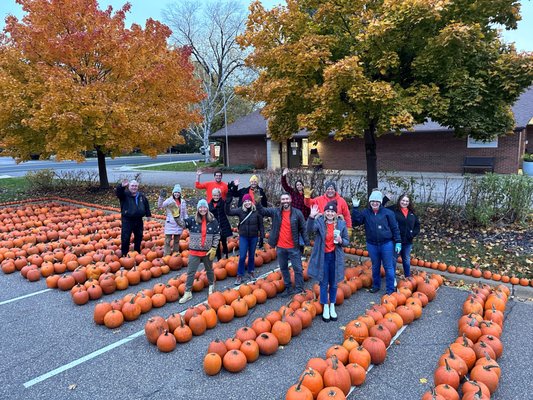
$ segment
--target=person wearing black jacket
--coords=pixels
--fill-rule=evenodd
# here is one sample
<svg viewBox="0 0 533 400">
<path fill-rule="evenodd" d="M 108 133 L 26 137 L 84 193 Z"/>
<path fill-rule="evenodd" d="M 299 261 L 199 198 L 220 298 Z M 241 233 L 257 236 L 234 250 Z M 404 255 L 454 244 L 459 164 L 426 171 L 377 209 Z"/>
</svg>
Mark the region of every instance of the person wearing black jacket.
<svg viewBox="0 0 533 400">
<path fill-rule="evenodd" d="M 143 233 L 143 217 L 151 218 L 151 213 L 148 200 L 145 195 L 138 190 L 140 184 L 135 180 L 130 181 L 124 180 L 116 188 L 116 195 L 120 201 L 121 211 L 121 220 L 122 224 L 121 233 L 121 248 L 122 256 L 125 256 L 129 250 L 131 233 L 133 233 L 134 237 L 134 250 L 140 253 Z"/>
<path fill-rule="evenodd" d="M 264 208 L 261 202 L 256 202 L 259 213 L 264 217 L 272 217 L 272 227 L 269 239 L 269 245 L 277 248 L 278 259 L 286 289 L 285 295 L 303 292 L 304 288 L 304 283 L 299 239 L 302 238 L 305 245 L 309 247 L 309 241 L 304 217 L 301 211 L 291 206 L 291 197 L 288 193 L 283 193 L 280 198 L 281 207 Z M 288 265 L 290 259 L 294 272 L 295 288 L 292 287 Z"/>
<path fill-rule="evenodd" d="M 264 236 L 264 231 L 263 218 L 258 212 L 250 194 L 244 194 L 242 206 L 231 208 L 233 198 L 229 192 L 226 201 L 225 211 L 228 216 L 237 216 L 239 219 L 239 261 L 236 281 L 235 285 L 241 284 L 245 273 L 245 259 L 248 254 L 248 264 L 247 268 L 249 276 L 252 280 L 255 280 L 254 270 L 255 266 L 255 249 L 258 242 L 258 233 L 262 240 Z"/>
<path fill-rule="evenodd" d="M 227 238 L 232 236 L 232 228 L 225 211 L 225 201 L 221 197 L 221 190 L 218 188 L 214 188 L 212 191 L 212 197 L 209 203 L 209 210 L 213 215 L 219 224 L 220 230 L 220 242 L 222 245 L 222 250 L 226 258 L 229 258 L 229 253 L 227 243 Z M 219 261 L 222 257 L 220 246 L 217 246 L 216 256 Z"/>
<path fill-rule="evenodd" d="M 397 221 L 400 232 L 402 246 L 401 247 L 400 255 L 402 259 L 402 263 L 405 277 L 410 277 L 410 254 L 412 249 L 413 239 L 420 233 L 420 221 L 415 213 L 413 204 L 410 198 L 407 194 L 402 194 L 395 205 L 387 207 L 391 209 L 394 213 Z"/>
</svg>

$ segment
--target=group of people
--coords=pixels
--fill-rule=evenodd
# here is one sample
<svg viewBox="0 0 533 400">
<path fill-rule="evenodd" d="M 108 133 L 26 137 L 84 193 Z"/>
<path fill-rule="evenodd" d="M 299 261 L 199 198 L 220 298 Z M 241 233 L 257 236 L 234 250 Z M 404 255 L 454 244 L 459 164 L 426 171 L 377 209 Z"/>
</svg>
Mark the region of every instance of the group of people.
<svg viewBox="0 0 533 400">
<path fill-rule="evenodd" d="M 353 197 L 351 213 L 346 201 L 337 191 L 336 182 L 326 181 L 323 195 L 311 198 L 312 190 L 305 188 L 302 180 L 296 180 L 294 188 L 287 182 L 288 169 L 284 168 L 280 181 L 285 192 L 280 196 L 280 207 L 268 207 L 266 194 L 260 186 L 258 177 L 254 175 L 249 179 L 250 186 L 239 189 L 239 179 L 225 184 L 222 180 L 222 172 L 214 171 L 214 181 L 200 183 L 201 170 L 197 172 L 196 188 L 206 190 L 206 199 L 199 200 L 195 216 L 188 216 L 186 202 L 181 196 L 181 187 L 176 183 L 169 198 L 164 189 L 160 192 L 158 207 L 166 210 L 164 254 L 179 253 L 179 240 L 184 228 L 189 230 L 189 260 L 185 293 L 179 303 L 185 303 L 191 299 L 194 276 L 200 264 L 204 265 L 209 283 L 209 295 L 214 291 L 213 259 L 229 258 L 227 238 L 232 236 L 232 229 L 228 216 L 238 217 L 239 247 L 239 261 L 235 285 L 242 284 L 247 271 L 249 279 L 255 280 L 255 248 L 263 246 L 265 236 L 263 218 L 270 217 L 272 222 L 268 245 L 276 248 L 279 263 L 286 289 L 283 295 L 289 296 L 304 290 L 302 259 L 304 246 L 309 246 L 309 236 L 313 235 L 315 239 L 308 265 L 308 274 L 320 284 L 320 301 L 323 306 L 323 321 L 337 320 L 335 306 L 338 282 L 344 279 L 345 254 L 342 247 L 348 246 L 352 231 L 352 225 L 364 225 L 367 249 L 372 263 L 373 285 L 369 292 L 374 293 L 381 289 L 381 265 L 385 268 L 386 292 L 390 295 L 395 289 L 395 268 L 397 255 L 401 255 L 405 277 L 410 277 L 410 255 L 413 239 L 420 232 L 420 224 L 409 195 L 403 194 L 393 206 L 385 207 L 389 199 L 377 190 L 372 191 L 368 200 L 368 207 L 359 210 L 359 200 Z M 122 220 L 121 250 L 123 255 L 128 252 L 131 233 L 134 233 L 134 250 L 140 252 L 143 228 L 143 217 L 151 218 L 148 200 L 138 189 L 137 181 L 124 181 L 117 187 L 116 192 L 121 204 Z M 294 271 L 294 288 L 291 283 L 289 261 Z M 237 206 L 232 206 L 233 200 L 237 198 Z"/>
</svg>

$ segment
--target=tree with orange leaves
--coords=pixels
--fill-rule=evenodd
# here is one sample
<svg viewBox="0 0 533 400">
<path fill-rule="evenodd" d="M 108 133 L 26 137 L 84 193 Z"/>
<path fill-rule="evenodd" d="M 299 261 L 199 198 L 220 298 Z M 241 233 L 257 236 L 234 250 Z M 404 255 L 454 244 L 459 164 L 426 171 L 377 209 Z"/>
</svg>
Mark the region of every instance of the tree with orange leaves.
<svg viewBox="0 0 533 400">
<path fill-rule="evenodd" d="M 521 53 L 501 40 L 499 28 L 516 29 L 516 22 L 521 19 L 519 2 L 512 0 L 286 0 L 286 4 L 268 10 L 257 0 L 251 3 L 246 32 L 237 39 L 240 44 L 252 50 L 246 61 L 248 66 L 259 69 L 259 78 L 247 87 L 240 88 L 238 92 L 266 105 L 261 112 L 268 120 L 268 131 L 273 140 L 282 141 L 303 129 L 307 129 L 311 141 L 327 140 L 333 133 L 335 141 L 355 137 L 364 137 L 365 149 L 354 149 L 354 156 L 366 155 L 368 195 L 378 185 L 377 162 L 378 136 L 391 132 L 408 135 L 416 125 L 430 120 L 455 131 L 455 135 L 485 141 L 511 133 L 515 125 L 511 106 L 533 80 L 533 54 Z"/>
<path fill-rule="evenodd" d="M 203 98 L 198 80 L 194 79 L 189 48 L 169 48 L 167 41 L 171 33 L 168 27 L 158 21 L 147 19 L 145 29 L 135 23 L 129 29 L 125 27 L 125 17 L 131 6 L 127 3 L 115 13 L 111 7 L 101 11 L 96 0 L 16 0 L 26 13 L 21 21 L 11 15 L 7 17 L 4 32 L 0 38 L 0 142 L 5 154 L 15 157 L 19 161 L 29 160 L 31 154 L 39 153 L 44 159 L 55 153 L 57 160 L 84 160 L 84 151 L 96 150 L 98 161 L 101 188 L 109 186 L 105 164 L 105 156 L 114 157 L 137 148 L 151 157 L 177 143 L 184 143 L 180 133 L 192 123 L 200 123 L 201 117 L 191 106 Z"/>
</svg>

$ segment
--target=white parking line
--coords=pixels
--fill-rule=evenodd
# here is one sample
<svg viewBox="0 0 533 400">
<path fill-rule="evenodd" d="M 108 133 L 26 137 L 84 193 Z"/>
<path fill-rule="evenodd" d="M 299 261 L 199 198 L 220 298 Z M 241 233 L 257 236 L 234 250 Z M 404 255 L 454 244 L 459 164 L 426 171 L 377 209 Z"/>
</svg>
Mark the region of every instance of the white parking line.
<svg viewBox="0 0 533 400">
<path fill-rule="evenodd" d="M 94 358 L 127 343 L 144 334 L 144 329 L 143 329 L 127 337 L 93 352 L 89 354 L 44 374 L 33 379 L 23 384 L 26 389 L 36 384 L 48 379 Z M 274 270 L 260 275 L 260 278 L 266 277 L 269 274 Z M 183 315 L 187 311 L 187 307 L 179 314 Z M 204 303 L 207 301 L 203 301 L 194 305 L 196 306 Z"/>
<path fill-rule="evenodd" d="M 49 378 L 59 374 L 78 365 L 83 363 L 96 357 L 113 349 L 131 341 L 132 340 L 144 334 L 144 329 L 133 334 L 110 345 L 104 347 L 96 351 L 53 370 L 49 372 L 24 383 L 24 387 L 28 388 Z"/>
<path fill-rule="evenodd" d="M 49 288 L 36 292 L 28 294 L 15 298 L 7 300 L 0 302 L 0 306 L 3 305 L 20 300 L 47 292 L 53 290 Z"/>
</svg>

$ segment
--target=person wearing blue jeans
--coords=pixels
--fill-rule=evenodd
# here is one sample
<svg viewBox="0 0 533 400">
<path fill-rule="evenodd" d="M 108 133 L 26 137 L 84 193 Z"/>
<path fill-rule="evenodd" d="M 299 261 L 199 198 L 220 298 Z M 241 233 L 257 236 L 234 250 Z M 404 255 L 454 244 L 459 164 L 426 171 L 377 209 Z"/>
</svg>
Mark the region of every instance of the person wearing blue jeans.
<svg viewBox="0 0 533 400">
<path fill-rule="evenodd" d="M 264 229 L 263 218 L 259 213 L 250 194 L 244 194 L 243 199 L 242 206 L 231 208 L 233 197 L 228 193 L 225 206 L 225 213 L 229 216 L 237 216 L 239 220 L 238 228 L 239 232 L 239 259 L 237 277 L 234 284 L 239 286 L 242 282 L 245 274 L 245 262 L 247 254 L 248 256 L 248 275 L 251 280 L 256 280 L 254 272 L 255 262 L 255 249 L 258 242 L 258 236 L 264 238 Z"/>
<path fill-rule="evenodd" d="M 413 240 L 420 233 L 420 222 L 415 212 L 413 203 L 407 194 L 402 194 L 398 199 L 397 203 L 393 207 L 387 207 L 394 212 L 400 232 L 401 240 L 401 248 L 400 255 L 402 259 L 402 263 L 405 277 L 411 276 L 410 271 L 410 256 Z"/>
<path fill-rule="evenodd" d="M 238 277 L 243 277 L 245 274 L 245 263 L 247 255 L 248 255 L 247 271 L 251 279 L 255 279 L 254 268 L 255 270 L 255 261 L 254 257 L 255 251 L 258 241 L 258 236 L 253 236 L 249 237 L 245 236 L 239 236 L 239 260 L 237 273 Z"/>
<path fill-rule="evenodd" d="M 302 267 L 301 254 L 299 244 L 299 237 L 302 236 L 304 244 L 308 247 L 309 243 L 307 232 L 305 229 L 305 221 L 301 211 L 291 206 L 291 197 L 288 193 L 283 193 L 280 198 L 281 207 L 263 207 L 259 198 L 255 199 L 258 212 L 264 217 L 272 217 L 272 227 L 269 239 L 269 245 L 277 248 L 277 257 L 284 281 L 286 289 L 283 296 L 287 296 L 304 291 L 304 283 Z M 288 264 L 289 259 L 294 271 L 295 281 L 294 290 L 292 286 Z"/>
<path fill-rule="evenodd" d="M 359 204 L 359 200 L 355 198 L 352 199 L 353 206 L 352 215 L 352 223 L 355 225 L 364 225 L 368 251 L 371 259 L 372 266 L 373 285 L 369 292 L 374 293 L 380 290 L 381 286 L 381 278 L 380 271 L 382 263 L 385 270 L 386 284 L 386 290 L 388 295 L 395 291 L 395 253 L 400 253 L 402 248 L 400 233 L 395 215 L 392 211 L 382 206 L 383 200 L 383 196 L 381 192 L 376 190 L 372 192 L 369 198 L 369 206 L 361 211 L 358 210 Z"/>
<path fill-rule="evenodd" d="M 308 234 L 315 233 L 315 240 L 309 262 L 308 271 L 309 275 L 319 281 L 320 289 L 320 302 L 323 306 L 323 310 L 322 319 L 326 322 L 337 320 L 337 314 L 335 309 L 335 305 L 337 292 L 337 284 L 344 279 L 344 270 L 345 254 L 343 250 L 343 246 L 347 246 L 349 242 L 348 230 L 345 221 L 337 217 L 337 205 L 336 201 L 329 201 L 324 208 L 324 216 L 320 215 L 318 205 L 313 205 L 307 222 L 307 230 Z"/>
</svg>

